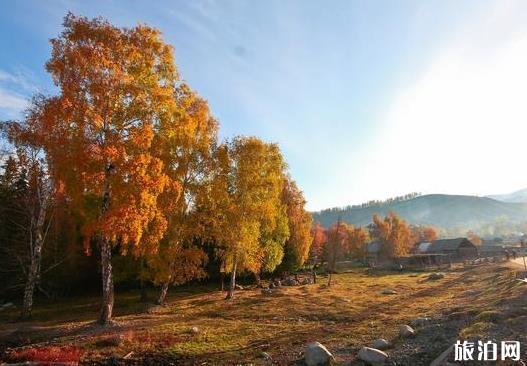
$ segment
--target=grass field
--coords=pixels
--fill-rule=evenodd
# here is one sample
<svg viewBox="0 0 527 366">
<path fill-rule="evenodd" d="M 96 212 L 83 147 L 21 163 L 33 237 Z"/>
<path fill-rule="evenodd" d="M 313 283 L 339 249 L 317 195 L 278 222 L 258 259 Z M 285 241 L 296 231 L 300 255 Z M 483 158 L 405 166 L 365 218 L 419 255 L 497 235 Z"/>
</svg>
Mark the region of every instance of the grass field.
<svg viewBox="0 0 527 366">
<path fill-rule="evenodd" d="M 302 358 L 303 345 L 310 341 L 319 341 L 331 350 L 340 364 L 352 362 L 361 346 L 370 344 L 375 339 L 381 337 L 394 341 L 394 349 L 387 352 L 401 364 L 427 364 L 459 337 L 476 338 L 498 335 L 512 337 L 525 332 L 527 310 L 525 285 L 515 279 L 515 270 L 500 264 L 488 264 L 480 267 L 458 268 L 445 272 L 445 278 L 430 282 L 427 272 L 379 273 L 370 275 L 363 268 L 335 275 L 333 287 L 326 288 L 326 278 L 320 278 L 317 284 L 281 288 L 271 295 L 264 295 L 256 288 L 237 291 L 234 301 L 224 301 L 224 294 L 209 287 L 194 288 L 190 291 L 177 290 L 170 293 L 166 306 L 154 307 L 141 304 L 137 293 L 117 293 L 114 325 L 105 329 L 93 324 L 98 308 L 98 298 L 80 298 L 55 304 L 37 304 L 32 322 L 17 323 L 15 312 L 1 312 L 0 340 L 3 344 L 2 359 L 10 361 L 53 358 L 56 353 L 68 354 L 63 358 L 80 359 L 84 363 L 125 363 L 224 364 L 267 364 L 263 352 L 267 353 L 275 364 L 291 364 Z M 423 315 L 434 319 L 429 327 L 418 328 L 417 338 L 406 340 L 398 338 L 398 326 Z M 394 295 L 381 294 L 386 287 L 398 292 Z"/>
</svg>

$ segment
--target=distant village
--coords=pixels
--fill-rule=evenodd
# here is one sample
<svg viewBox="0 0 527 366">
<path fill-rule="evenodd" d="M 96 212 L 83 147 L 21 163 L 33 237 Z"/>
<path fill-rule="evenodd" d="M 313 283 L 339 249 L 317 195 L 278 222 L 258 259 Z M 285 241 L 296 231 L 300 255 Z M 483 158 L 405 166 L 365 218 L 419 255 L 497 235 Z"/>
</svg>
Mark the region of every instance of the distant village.
<svg viewBox="0 0 527 366">
<path fill-rule="evenodd" d="M 481 239 L 481 244 L 477 245 L 467 237 L 463 237 L 444 239 L 440 239 L 427 242 L 420 242 L 415 244 L 408 255 L 389 258 L 383 255 L 382 246 L 379 241 L 373 241 L 366 246 L 366 255 L 367 261 L 370 266 L 393 266 L 410 267 L 449 266 L 457 262 L 471 262 L 483 260 L 492 262 L 504 257 L 508 259 L 523 255 L 527 248 L 527 235 L 523 234 L 518 234 L 505 237 L 497 237 L 489 239 Z"/>
</svg>

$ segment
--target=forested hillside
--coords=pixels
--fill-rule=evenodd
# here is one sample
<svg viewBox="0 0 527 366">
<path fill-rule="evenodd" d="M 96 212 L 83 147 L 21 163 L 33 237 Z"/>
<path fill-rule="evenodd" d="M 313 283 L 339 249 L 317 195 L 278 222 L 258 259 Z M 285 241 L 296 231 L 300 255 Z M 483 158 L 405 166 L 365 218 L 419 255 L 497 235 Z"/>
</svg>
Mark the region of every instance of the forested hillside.
<svg viewBox="0 0 527 366">
<path fill-rule="evenodd" d="M 344 208 L 334 208 L 312 213 L 314 222 L 319 222 L 326 227 L 337 221 L 339 216 L 346 222 L 357 225 L 365 225 L 369 224 L 374 213 L 385 215 L 392 210 L 411 223 L 432 225 L 447 229 L 459 226 L 470 228 L 477 228 L 484 224 L 505 217 L 508 221 L 519 222 L 527 221 L 527 203 L 518 203 L 502 202 L 486 197 L 455 195 L 433 194 L 415 197 L 405 200 L 399 200 L 368 205 L 364 207 L 355 206 Z"/>
</svg>

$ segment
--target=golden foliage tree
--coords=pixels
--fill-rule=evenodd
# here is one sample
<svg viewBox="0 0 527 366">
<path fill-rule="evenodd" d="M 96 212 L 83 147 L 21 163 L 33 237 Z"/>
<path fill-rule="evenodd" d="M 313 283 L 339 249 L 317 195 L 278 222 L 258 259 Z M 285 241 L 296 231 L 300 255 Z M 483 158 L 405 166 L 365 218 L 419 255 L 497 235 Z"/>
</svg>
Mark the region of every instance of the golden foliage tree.
<svg viewBox="0 0 527 366">
<path fill-rule="evenodd" d="M 174 96 L 176 107 L 170 117 L 163 121 L 154 141 L 154 146 L 157 151 L 156 155 L 163 161 L 164 171 L 173 189 L 168 189 L 160 196 L 159 204 L 169 225 L 161 242 L 161 250 L 157 253 L 147 252 L 147 265 L 151 268 L 145 274 L 157 284 L 161 284 L 161 292 L 157 303 L 163 303 L 170 284 L 181 284 L 183 280 L 204 277 L 202 266 L 206 259 L 205 253 L 195 245 L 195 239 L 202 235 L 196 215 L 196 202 L 199 195 L 205 193 L 203 186 L 207 183 L 213 166 L 212 148 L 216 142 L 218 124 L 210 113 L 208 104 L 185 84 L 181 84 L 176 88 Z"/>
<path fill-rule="evenodd" d="M 285 244 L 285 254 L 283 262 L 284 269 L 289 270 L 297 270 L 305 263 L 308 258 L 312 242 L 311 232 L 312 218 L 305 208 L 306 201 L 302 192 L 291 178 L 287 177 L 284 182 L 284 187 L 282 193 L 282 199 L 286 206 L 287 210 L 287 220 L 290 234 Z"/>
<path fill-rule="evenodd" d="M 310 254 L 315 264 L 321 261 L 324 251 L 324 247 L 327 242 L 327 235 L 326 231 L 318 221 L 311 227 L 311 232 L 312 242 L 311 247 Z"/>
<path fill-rule="evenodd" d="M 350 224 L 347 229 L 348 231 L 347 236 L 348 248 L 347 252 L 355 258 L 363 259 L 366 255 L 366 246 L 370 238 L 369 233 L 367 229 L 361 226 L 356 227 Z"/>
<path fill-rule="evenodd" d="M 467 235 L 468 240 L 472 242 L 474 245 L 478 246 L 482 244 L 482 239 L 473 231 L 468 231 L 466 235 Z"/>
<path fill-rule="evenodd" d="M 412 239 L 413 243 L 431 242 L 438 238 L 438 230 L 432 226 L 422 225 L 410 225 L 410 229 L 412 233 Z"/>
<path fill-rule="evenodd" d="M 409 227 L 405 221 L 393 212 L 390 212 L 386 217 L 382 218 L 377 214 L 373 215 L 372 236 L 381 242 L 381 255 L 387 257 L 392 257 L 405 255 L 409 253 L 412 245 L 412 233 Z"/>
<path fill-rule="evenodd" d="M 283 184 L 285 164 L 277 144 L 268 144 L 254 137 L 237 137 L 228 143 L 220 145 L 216 152 L 216 166 L 214 174 L 209 190 L 210 201 L 207 205 L 209 218 L 208 224 L 217 243 L 220 247 L 220 256 L 223 263 L 223 270 L 231 274 L 228 298 L 233 297 L 237 272 L 246 270 L 255 273 L 260 272 L 265 264 L 266 253 L 262 248 L 266 233 L 273 233 L 277 228 L 283 207 L 280 197 Z"/>
<path fill-rule="evenodd" d="M 341 258 L 346 252 L 348 247 L 348 225 L 341 221 L 340 217 L 339 217 L 336 224 L 333 225 L 328 228 L 327 235 L 326 253 L 329 276 L 328 279 L 328 288 L 332 283 L 332 275 L 336 270 L 336 266 L 337 260 Z"/>
<path fill-rule="evenodd" d="M 151 241 L 155 242 L 163 236 L 166 227 L 157 202 L 167 183 L 162 159 L 155 154 L 152 143 L 162 121 L 169 118 L 175 107 L 173 94 L 178 75 L 174 63 L 172 48 L 163 42 L 158 30 L 143 25 L 121 29 L 100 18 L 89 19 L 68 14 L 64 21 L 64 29 L 59 37 L 51 40 L 52 55 L 46 66 L 59 90 L 58 96 L 36 98 L 30 110 L 28 125 L 34 141 L 45 148 L 53 178 L 63 188 L 68 198 L 84 215 L 83 234 L 88 242 L 95 239 L 101 254 L 101 263 L 103 298 L 99 322 L 105 325 L 111 319 L 113 305 L 113 283 L 111 259 L 112 247 L 119 243 L 139 246 L 144 234 L 152 222 L 157 221 L 156 230 L 150 230 Z"/>
</svg>

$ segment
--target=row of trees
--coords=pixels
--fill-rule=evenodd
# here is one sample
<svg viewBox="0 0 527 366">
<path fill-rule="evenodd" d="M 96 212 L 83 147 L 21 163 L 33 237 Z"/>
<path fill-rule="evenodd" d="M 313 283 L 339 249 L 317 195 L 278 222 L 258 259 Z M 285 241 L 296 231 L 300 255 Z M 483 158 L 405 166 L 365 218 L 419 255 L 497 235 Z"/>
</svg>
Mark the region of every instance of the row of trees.
<svg viewBox="0 0 527 366">
<path fill-rule="evenodd" d="M 423 225 L 413 225 L 409 224 L 392 211 L 385 218 L 377 214 L 373 215 L 371 224 L 365 227 L 350 225 L 340 221 L 326 229 L 317 222 L 312 229 L 313 242 L 311 252 L 315 261 L 326 261 L 330 272 L 335 271 L 336 261 L 343 258 L 366 259 L 366 245 L 374 240 L 380 243 L 380 255 L 386 257 L 402 256 L 408 254 L 416 243 L 427 242 L 437 239 L 438 231 L 434 227 Z"/>
<path fill-rule="evenodd" d="M 174 62 L 173 49 L 162 41 L 159 30 L 143 25 L 130 28 L 117 28 L 102 18 L 90 19 L 67 14 L 61 35 L 51 41 L 52 53 L 46 67 L 59 91 L 56 96 L 35 95 L 23 121 L 4 122 L 3 128 L 14 147 L 4 168 L 2 193 L 7 201 L 15 203 L 17 212 L 27 211 L 25 218 L 16 218 L 6 211 L 3 220 L 17 223 L 20 230 L 1 234 L 26 244 L 26 261 L 21 260 L 25 281 L 22 317 L 30 317 L 33 294 L 41 276 L 43 252 L 50 227 L 60 218 L 60 225 L 72 224 L 74 241 L 80 236 L 89 255 L 95 247 L 99 255 L 102 286 L 102 303 L 99 322 L 106 325 L 111 320 L 114 301 L 114 279 L 112 255 L 130 256 L 137 259 L 139 279 L 160 285 L 161 291 L 158 301 L 162 303 L 171 284 L 180 284 L 206 275 L 204 267 L 209 259 L 204 248 L 219 262 L 221 272 L 230 274 L 229 299 L 233 296 L 237 272 L 247 271 L 259 278 L 260 273 L 273 271 L 279 266 L 284 270 L 294 270 L 305 262 L 309 254 L 311 218 L 306 211 L 302 193 L 287 173 L 286 165 L 277 145 L 264 142 L 255 137 L 237 137 L 229 141 L 217 142 L 218 122 L 212 117 L 206 102 L 181 80 Z M 17 196 L 17 185 L 23 186 L 23 199 Z"/>
<path fill-rule="evenodd" d="M 349 205 L 341 207 L 335 207 L 322 210 L 316 213 L 319 214 L 332 213 L 339 213 L 351 210 L 352 209 L 374 207 L 379 207 L 390 204 L 398 202 L 402 202 L 407 201 L 423 195 L 419 192 L 412 192 L 407 194 L 400 196 L 391 197 L 384 200 L 372 200 L 356 205 Z"/>
</svg>

